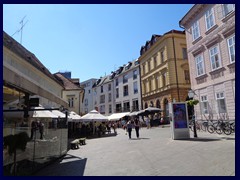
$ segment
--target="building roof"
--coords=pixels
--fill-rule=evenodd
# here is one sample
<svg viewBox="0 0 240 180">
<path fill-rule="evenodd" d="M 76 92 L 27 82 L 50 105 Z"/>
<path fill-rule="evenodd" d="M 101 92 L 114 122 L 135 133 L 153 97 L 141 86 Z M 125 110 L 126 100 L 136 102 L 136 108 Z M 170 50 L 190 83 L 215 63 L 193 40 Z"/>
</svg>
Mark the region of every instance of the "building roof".
<svg viewBox="0 0 240 180">
<path fill-rule="evenodd" d="M 65 76 L 60 73 L 55 73 L 54 76 L 60 81 L 61 81 L 66 91 L 67 90 L 81 90 L 83 89 L 79 86 L 78 86 L 73 82 L 69 79 L 65 77 Z"/>
<path fill-rule="evenodd" d="M 11 51 L 18 55 L 19 56 L 24 60 L 46 75 L 50 78 L 55 81 L 59 84 L 62 85 L 51 73 L 40 61 L 34 54 L 29 51 L 23 46 L 16 41 L 16 40 L 11 37 L 5 32 L 3 30 L 3 45 Z"/>
<path fill-rule="evenodd" d="M 174 33 L 181 34 L 185 34 L 185 30 L 181 31 L 173 29 L 174 30 L 171 30 L 167 32 L 162 35 L 155 35 L 157 34 L 152 35 L 150 42 L 148 39 L 145 44 L 146 45 L 141 46 L 140 52 L 140 56 L 144 54 L 149 49 L 160 39 L 162 38 L 160 37 L 163 37 L 168 34 Z M 147 46 L 150 45 L 150 47 Z"/>
</svg>

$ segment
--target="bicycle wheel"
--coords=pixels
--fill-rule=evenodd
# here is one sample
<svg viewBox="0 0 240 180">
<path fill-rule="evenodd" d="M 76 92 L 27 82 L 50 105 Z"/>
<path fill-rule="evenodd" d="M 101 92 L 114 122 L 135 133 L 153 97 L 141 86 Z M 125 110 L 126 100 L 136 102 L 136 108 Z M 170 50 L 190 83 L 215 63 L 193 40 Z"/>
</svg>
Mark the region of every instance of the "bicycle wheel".
<svg viewBox="0 0 240 180">
<path fill-rule="evenodd" d="M 214 133 L 215 128 L 213 128 L 215 127 L 211 125 L 207 127 L 207 131 L 212 134 L 213 133 Z"/>
<path fill-rule="evenodd" d="M 227 127 L 223 128 L 223 133 L 227 135 L 229 135 L 233 132 L 232 131 L 230 127 Z"/>
<path fill-rule="evenodd" d="M 207 125 L 204 121 L 201 125 L 201 129 L 204 131 L 208 130 L 207 129 Z"/>
<path fill-rule="evenodd" d="M 222 128 L 218 126 L 216 128 L 216 133 L 220 135 L 221 134 L 223 133 Z"/>
</svg>

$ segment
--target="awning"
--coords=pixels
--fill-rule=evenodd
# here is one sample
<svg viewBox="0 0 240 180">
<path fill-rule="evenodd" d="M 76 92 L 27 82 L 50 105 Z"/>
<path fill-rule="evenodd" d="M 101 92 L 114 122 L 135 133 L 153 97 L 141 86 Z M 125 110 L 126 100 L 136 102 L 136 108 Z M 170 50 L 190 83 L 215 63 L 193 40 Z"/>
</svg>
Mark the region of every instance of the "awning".
<svg viewBox="0 0 240 180">
<path fill-rule="evenodd" d="M 61 118 L 65 118 L 67 116 L 65 114 L 58 110 L 52 110 L 51 112 Z"/>
<path fill-rule="evenodd" d="M 109 116 L 108 117 L 109 120 L 112 121 L 116 121 L 125 116 L 129 114 L 131 112 L 125 112 L 121 113 L 114 113 Z"/>
<path fill-rule="evenodd" d="M 53 113 L 52 112 L 48 110 L 44 110 L 44 108 L 42 107 L 35 107 L 32 109 L 36 109 L 38 111 L 33 111 L 33 113 L 32 117 L 35 118 L 58 118 L 58 116 Z M 42 108 L 42 112 L 41 110 Z M 30 116 L 31 118 L 31 115 Z"/>
<path fill-rule="evenodd" d="M 73 111 L 71 111 L 68 115 L 68 122 L 80 122 L 80 119 L 82 117 Z"/>
</svg>

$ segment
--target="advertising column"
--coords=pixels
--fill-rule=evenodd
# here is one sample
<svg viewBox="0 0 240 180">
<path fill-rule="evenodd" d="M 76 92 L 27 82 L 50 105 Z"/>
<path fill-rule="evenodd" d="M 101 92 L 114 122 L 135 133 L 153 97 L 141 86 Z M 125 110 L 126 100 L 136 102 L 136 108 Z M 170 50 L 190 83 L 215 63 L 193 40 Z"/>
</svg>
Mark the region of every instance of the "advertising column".
<svg viewBox="0 0 240 180">
<path fill-rule="evenodd" d="M 185 102 L 178 102 L 176 103 L 169 103 L 170 120 L 171 126 L 171 135 L 172 139 L 176 140 L 177 139 L 189 139 L 190 137 L 188 118 L 187 105 Z"/>
</svg>

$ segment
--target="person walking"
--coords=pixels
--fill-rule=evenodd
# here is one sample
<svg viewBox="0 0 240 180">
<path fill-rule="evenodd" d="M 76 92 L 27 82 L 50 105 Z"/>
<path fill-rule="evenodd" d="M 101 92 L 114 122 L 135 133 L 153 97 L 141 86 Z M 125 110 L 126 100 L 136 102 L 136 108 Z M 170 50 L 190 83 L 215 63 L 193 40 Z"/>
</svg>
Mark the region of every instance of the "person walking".
<svg viewBox="0 0 240 180">
<path fill-rule="evenodd" d="M 139 120 L 136 118 L 134 122 L 135 129 L 136 133 L 136 137 L 139 138 L 139 134 L 140 124 Z"/>
<path fill-rule="evenodd" d="M 148 116 L 146 116 L 146 122 L 147 128 L 148 130 L 151 126 L 150 125 L 150 121 Z"/>
<path fill-rule="evenodd" d="M 129 120 L 127 124 L 127 129 L 129 137 L 130 140 L 131 138 L 131 134 L 133 126 L 132 122 Z"/>
</svg>

